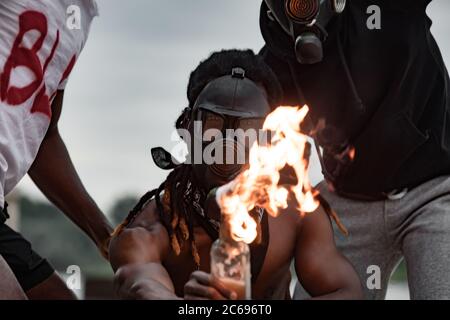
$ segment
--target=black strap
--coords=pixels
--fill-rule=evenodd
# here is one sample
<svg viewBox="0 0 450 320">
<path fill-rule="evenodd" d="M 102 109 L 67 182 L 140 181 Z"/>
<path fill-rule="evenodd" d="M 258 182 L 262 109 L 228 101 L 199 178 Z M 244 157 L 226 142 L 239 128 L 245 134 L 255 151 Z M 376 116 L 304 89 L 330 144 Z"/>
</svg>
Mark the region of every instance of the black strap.
<svg viewBox="0 0 450 320">
<path fill-rule="evenodd" d="M 262 269 L 268 249 L 270 237 L 268 215 L 265 211 L 261 220 L 261 236 L 262 234 L 261 241 L 258 243 L 254 242 L 250 244 L 251 260 L 251 265 L 252 283 L 256 283 L 256 281 Z"/>
<path fill-rule="evenodd" d="M 168 151 L 161 147 L 151 148 L 151 153 L 154 163 L 160 168 L 164 170 L 171 170 L 175 168 L 180 165 Z"/>
</svg>

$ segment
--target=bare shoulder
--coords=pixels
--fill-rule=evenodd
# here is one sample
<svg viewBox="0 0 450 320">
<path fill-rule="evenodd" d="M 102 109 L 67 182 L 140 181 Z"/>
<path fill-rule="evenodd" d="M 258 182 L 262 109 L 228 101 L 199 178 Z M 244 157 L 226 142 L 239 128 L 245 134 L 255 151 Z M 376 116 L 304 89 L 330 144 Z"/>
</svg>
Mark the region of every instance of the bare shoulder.
<svg viewBox="0 0 450 320">
<path fill-rule="evenodd" d="M 139 228 L 143 228 L 147 230 L 153 232 L 158 230 L 162 225 L 159 213 L 156 204 L 156 200 L 150 200 L 143 208 L 132 220 L 127 227 L 127 229 Z"/>
</svg>

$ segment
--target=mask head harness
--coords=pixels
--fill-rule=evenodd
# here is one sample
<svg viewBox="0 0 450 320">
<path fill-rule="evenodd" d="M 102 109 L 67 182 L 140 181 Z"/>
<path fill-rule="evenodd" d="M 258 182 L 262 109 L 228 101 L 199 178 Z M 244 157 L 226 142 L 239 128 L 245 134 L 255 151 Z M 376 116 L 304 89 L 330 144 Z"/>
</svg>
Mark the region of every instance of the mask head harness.
<svg viewBox="0 0 450 320">
<path fill-rule="evenodd" d="M 286 33 L 292 37 L 295 43 L 295 52 L 298 62 L 302 64 L 314 64 L 323 61 L 323 44 L 326 40 L 328 36 L 326 27 L 332 18 L 344 11 L 346 4 L 346 0 L 264 0 L 269 9 L 268 14 L 271 19 L 277 21 Z"/>
</svg>

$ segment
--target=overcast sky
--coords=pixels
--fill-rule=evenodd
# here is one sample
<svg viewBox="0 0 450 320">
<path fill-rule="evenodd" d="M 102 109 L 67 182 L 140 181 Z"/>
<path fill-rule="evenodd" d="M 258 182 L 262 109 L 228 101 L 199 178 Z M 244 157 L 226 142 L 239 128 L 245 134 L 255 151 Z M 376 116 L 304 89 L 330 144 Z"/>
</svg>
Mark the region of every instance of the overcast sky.
<svg viewBox="0 0 450 320">
<path fill-rule="evenodd" d="M 175 119 L 187 104 L 186 87 L 190 71 L 213 51 L 224 48 L 250 48 L 257 51 L 264 45 L 259 29 L 258 17 L 261 0 L 127 0 L 97 0 L 101 16 L 94 21 L 88 42 L 72 74 L 67 87 L 60 129 L 84 184 L 103 210 L 108 211 L 114 200 L 128 194 L 141 194 L 159 185 L 167 174 L 156 167 L 151 160 L 150 148 L 161 145 L 170 149 L 173 144 L 170 139 Z M 429 15 L 434 21 L 433 31 L 448 66 L 450 62 L 450 0 L 435 0 L 429 8 Z M 26 177 L 19 186 L 21 191 L 39 198 L 39 192 Z M 316 182 L 321 178 L 316 160 L 313 164 L 312 181 Z"/>
</svg>

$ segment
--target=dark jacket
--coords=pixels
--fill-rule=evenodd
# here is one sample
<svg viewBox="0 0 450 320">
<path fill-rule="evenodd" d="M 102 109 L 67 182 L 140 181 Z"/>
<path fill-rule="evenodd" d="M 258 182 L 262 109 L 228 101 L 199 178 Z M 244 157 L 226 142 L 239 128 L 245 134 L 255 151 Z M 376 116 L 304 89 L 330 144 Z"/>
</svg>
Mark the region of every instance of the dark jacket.
<svg viewBox="0 0 450 320">
<path fill-rule="evenodd" d="M 293 41 L 278 25 L 267 17 L 265 3 L 261 9 L 261 31 L 267 44 L 260 53 L 276 73 L 285 91 L 283 104 L 292 105 L 308 104 L 310 108 L 308 124 L 311 129 L 320 119 L 326 119 L 326 129 L 317 137 L 324 150 L 324 174 L 334 185 L 337 190 L 344 194 L 376 195 L 396 189 L 411 188 L 432 178 L 450 173 L 450 150 L 449 77 L 439 49 L 430 31 L 431 22 L 424 11 L 431 0 L 350 0 L 345 12 L 331 21 L 327 28 L 330 34 L 324 46 L 325 57 L 322 63 L 314 65 L 301 65 L 295 61 Z M 368 7 L 374 4 L 381 8 L 381 30 L 368 30 L 366 23 L 369 16 L 366 12 Z M 349 164 L 341 166 L 335 155 L 345 144 L 355 147 L 355 159 Z"/>
</svg>

